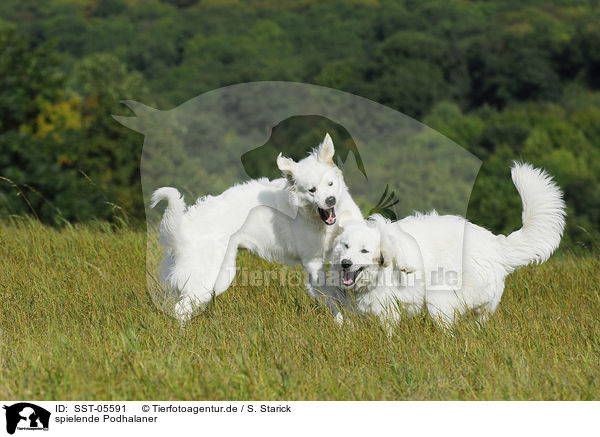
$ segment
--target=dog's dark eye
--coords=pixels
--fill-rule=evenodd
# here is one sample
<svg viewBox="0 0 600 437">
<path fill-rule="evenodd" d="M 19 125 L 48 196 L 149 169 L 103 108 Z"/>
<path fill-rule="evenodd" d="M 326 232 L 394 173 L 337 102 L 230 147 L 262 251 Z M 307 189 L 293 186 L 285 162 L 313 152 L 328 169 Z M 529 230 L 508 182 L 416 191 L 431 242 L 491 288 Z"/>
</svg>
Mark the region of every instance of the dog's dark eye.
<svg viewBox="0 0 600 437">
<path fill-rule="evenodd" d="M 361 253 L 367 253 L 370 252 L 366 249 L 363 249 L 362 248 Z"/>
<path fill-rule="evenodd" d="M 316 187 L 313 187 L 308 190 L 310 193 L 315 193 L 316 191 Z"/>
<path fill-rule="evenodd" d="M 344 243 L 343 244 L 344 248 L 347 249 L 349 248 L 348 244 Z"/>
<path fill-rule="evenodd" d="M 329 182 L 328 185 L 331 186 L 333 185 L 333 182 Z"/>
</svg>

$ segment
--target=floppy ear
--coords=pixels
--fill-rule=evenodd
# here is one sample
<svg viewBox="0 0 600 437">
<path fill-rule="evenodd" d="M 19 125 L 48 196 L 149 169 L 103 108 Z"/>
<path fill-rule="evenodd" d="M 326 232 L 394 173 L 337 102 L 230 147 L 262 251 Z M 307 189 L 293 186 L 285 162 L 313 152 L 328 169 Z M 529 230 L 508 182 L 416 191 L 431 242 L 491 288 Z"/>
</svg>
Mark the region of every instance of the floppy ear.
<svg viewBox="0 0 600 437">
<path fill-rule="evenodd" d="M 331 165 L 335 165 L 333 161 L 333 157 L 335 152 L 333 142 L 328 132 L 326 134 L 323 141 L 320 145 L 318 149 L 318 154 L 319 160 L 323 162 Z"/>
<path fill-rule="evenodd" d="M 293 183 L 293 176 L 296 164 L 294 160 L 290 158 L 283 157 L 280 152 L 276 161 L 279 169 L 284 175 L 290 183 Z"/>
<path fill-rule="evenodd" d="M 395 235 L 394 237 L 388 235 L 386 241 L 380 240 L 380 265 L 387 267 L 394 263 L 395 268 L 406 273 L 413 273 L 417 270 L 407 258 L 405 251 L 403 249 L 403 244 L 410 244 L 412 240 L 408 241 L 404 238 L 397 239 Z"/>
</svg>

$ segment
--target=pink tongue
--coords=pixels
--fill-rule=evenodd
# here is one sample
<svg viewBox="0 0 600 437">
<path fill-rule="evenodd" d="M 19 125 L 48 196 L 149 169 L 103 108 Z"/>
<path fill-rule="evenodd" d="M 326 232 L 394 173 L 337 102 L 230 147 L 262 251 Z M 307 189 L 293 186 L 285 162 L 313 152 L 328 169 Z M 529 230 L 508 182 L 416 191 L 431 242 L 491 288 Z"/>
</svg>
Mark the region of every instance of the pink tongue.
<svg viewBox="0 0 600 437">
<path fill-rule="evenodd" d="M 335 219 L 333 215 L 333 210 L 328 210 L 328 218 L 326 219 L 326 223 L 332 223 L 336 220 Z"/>
<path fill-rule="evenodd" d="M 350 272 L 348 271 L 343 273 L 343 283 L 347 285 L 352 284 L 354 279 L 354 272 Z"/>
</svg>

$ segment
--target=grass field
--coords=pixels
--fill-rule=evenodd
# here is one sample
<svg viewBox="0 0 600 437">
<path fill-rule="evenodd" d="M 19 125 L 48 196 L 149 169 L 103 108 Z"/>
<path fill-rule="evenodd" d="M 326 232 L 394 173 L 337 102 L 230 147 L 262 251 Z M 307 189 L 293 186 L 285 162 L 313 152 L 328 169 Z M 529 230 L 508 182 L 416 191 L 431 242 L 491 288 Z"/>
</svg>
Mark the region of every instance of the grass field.
<svg viewBox="0 0 600 437">
<path fill-rule="evenodd" d="M 153 304 L 146 287 L 146 236 L 143 232 L 114 228 L 102 223 L 53 229 L 29 220 L 0 223 L 0 399 L 89 399 L 124 400 L 147 399 L 211 400 L 237 399 L 286 400 L 600 400 L 600 261 L 597 256 L 576 256 L 563 250 L 542 266 L 524 268 L 509 277 L 502 304 L 485 328 L 477 332 L 469 320 L 459 325 L 453 338 L 439 331 L 424 317 L 405 321 L 389 339 L 376 320 L 354 319 L 354 329 L 340 329 L 329 314 L 304 295 L 301 287 L 235 287 L 221 296 L 184 331 Z M 241 254 L 240 265 L 247 268 L 280 269 L 248 255 Z M 155 266 L 160 255 L 155 243 L 151 264 Z"/>
</svg>

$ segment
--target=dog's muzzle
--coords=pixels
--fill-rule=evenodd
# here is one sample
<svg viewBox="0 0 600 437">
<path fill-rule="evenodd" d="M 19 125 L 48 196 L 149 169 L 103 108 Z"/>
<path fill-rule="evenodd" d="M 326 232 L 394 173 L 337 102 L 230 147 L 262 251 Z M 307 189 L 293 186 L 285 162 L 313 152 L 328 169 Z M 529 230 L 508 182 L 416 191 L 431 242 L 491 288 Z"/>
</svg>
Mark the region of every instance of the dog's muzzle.
<svg viewBox="0 0 600 437">
<path fill-rule="evenodd" d="M 329 226 L 335 224 L 336 222 L 335 208 L 333 207 L 329 209 L 326 209 L 318 208 L 318 211 L 321 218 L 325 224 Z"/>
<path fill-rule="evenodd" d="M 342 270 L 342 275 L 341 279 L 344 286 L 349 287 L 355 284 L 356 280 L 361 272 L 363 271 L 365 267 L 364 266 L 354 271 L 350 271 L 345 269 Z"/>
</svg>

